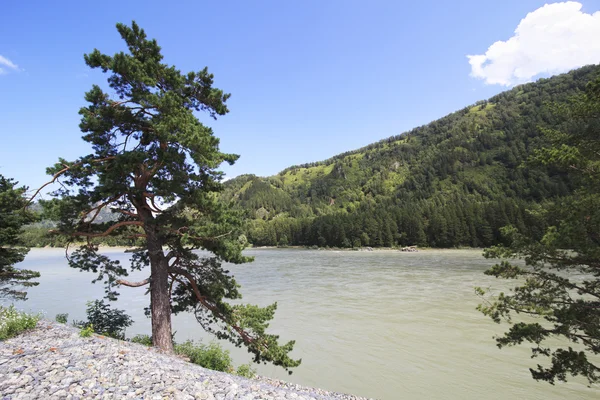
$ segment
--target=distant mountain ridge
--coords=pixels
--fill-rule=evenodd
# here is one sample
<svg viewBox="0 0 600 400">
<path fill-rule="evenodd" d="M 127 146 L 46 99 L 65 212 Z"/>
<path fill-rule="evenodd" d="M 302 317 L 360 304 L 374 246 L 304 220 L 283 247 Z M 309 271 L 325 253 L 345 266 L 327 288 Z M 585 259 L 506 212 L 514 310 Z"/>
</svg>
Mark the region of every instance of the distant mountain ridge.
<svg viewBox="0 0 600 400">
<path fill-rule="evenodd" d="M 549 103 L 567 104 L 569 98 L 581 92 L 587 83 L 600 76 L 600 67 L 594 65 L 581 68 L 558 76 L 519 86 L 402 134 L 385 139 L 359 149 L 337 155 L 324 161 L 288 167 L 276 175 L 264 178 L 251 175 L 240 176 L 226 182 L 222 198 L 235 204 L 248 213 L 247 237 L 255 245 L 307 245 L 348 247 L 371 246 L 424 245 L 436 247 L 485 246 L 502 241 L 499 228 L 510 223 L 536 234 L 548 223 L 530 210 L 570 193 L 574 186 L 564 174 L 553 170 L 530 169 L 522 165 L 532 150 L 547 143 L 540 131 L 541 126 L 564 129 L 577 122 L 551 111 Z"/>
</svg>

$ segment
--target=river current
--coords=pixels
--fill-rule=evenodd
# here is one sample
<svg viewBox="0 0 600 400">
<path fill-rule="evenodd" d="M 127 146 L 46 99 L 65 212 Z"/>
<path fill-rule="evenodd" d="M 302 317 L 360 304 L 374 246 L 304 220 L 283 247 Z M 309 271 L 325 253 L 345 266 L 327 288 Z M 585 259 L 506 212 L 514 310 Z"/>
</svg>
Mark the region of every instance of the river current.
<svg viewBox="0 0 600 400">
<path fill-rule="evenodd" d="M 229 267 L 241 285 L 244 301 L 264 305 L 277 301 L 278 309 L 270 329 L 284 340 L 296 339 L 293 356 L 303 361 L 290 377 L 280 368 L 269 365 L 257 365 L 260 374 L 330 390 L 383 399 L 598 399 L 599 387 L 590 388 L 581 380 L 552 385 L 534 381 L 527 369 L 545 360 L 532 359 L 527 345 L 498 350 L 492 337 L 508 327 L 494 323 L 475 309 L 480 299 L 475 295 L 474 286 L 491 287 L 498 291 L 507 289 L 507 283 L 482 274 L 495 261 L 483 259 L 480 250 L 435 250 L 407 253 L 392 251 L 357 252 L 347 251 L 321 251 L 286 249 L 250 249 L 245 253 L 255 257 L 254 263 Z M 15 304 L 18 308 L 43 313 L 51 320 L 58 313 L 69 313 L 69 319 L 85 320 L 85 302 L 103 297 L 103 285 L 90 283 L 94 275 L 69 268 L 62 249 L 33 249 L 19 267 L 41 271 L 40 285 L 29 290 L 28 301 Z M 150 332 L 150 322 L 142 311 L 150 303 L 144 288 L 123 288 L 115 307 L 126 310 L 136 322 L 127 330 L 127 336 Z M 176 340 L 212 340 L 200 327 L 191 314 L 174 317 Z M 251 359 L 247 352 L 226 345 L 231 351 L 236 365 Z M 121 249 L 108 249 L 105 253 L 127 264 L 128 255 Z M 143 273 L 135 272 L 130 279 L 144 278 Z"/>
</svg>

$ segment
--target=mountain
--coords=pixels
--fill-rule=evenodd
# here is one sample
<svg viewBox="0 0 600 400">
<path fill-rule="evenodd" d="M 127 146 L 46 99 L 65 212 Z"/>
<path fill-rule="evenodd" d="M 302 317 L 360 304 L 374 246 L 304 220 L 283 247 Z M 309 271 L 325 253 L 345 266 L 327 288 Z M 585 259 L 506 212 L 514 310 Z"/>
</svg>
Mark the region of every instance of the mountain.
<svg viewBox="0 0 600 400">
<path fill-rule="evenodd" d="M 510 223 L 527 232 L 539 236 L 548 222 L 535 210 L 573 191 L 573 184 L 564 173 L 550 169 L 530 168 L 522 164 L 533 150 L 546 144 L 543 128 L 567 129 L 577 122 L 554 110 L 553 105 L 565 105 L 591 81 L 600 77 L 600 66 L 588 66 L 558 76 L 519 86 L 405 133 L 382 140 L 360 149 L 343 153 L 321 162 L 292 166 L 271 177 L 240 176 L 226 182 L 221 197 L 247 212 L 247 240 L 256 245 L 307 245 L 344 247 L 414 245 L 438 247 L 473 246 L 486 246 L 503 241 L 499 229 Z"/>
</svg>

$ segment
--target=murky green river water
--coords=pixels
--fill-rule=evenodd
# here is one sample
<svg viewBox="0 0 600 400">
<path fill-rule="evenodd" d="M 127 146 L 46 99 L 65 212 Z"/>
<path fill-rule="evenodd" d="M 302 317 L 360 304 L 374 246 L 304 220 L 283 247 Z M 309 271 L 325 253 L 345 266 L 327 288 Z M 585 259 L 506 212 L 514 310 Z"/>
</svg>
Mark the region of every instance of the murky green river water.
<svg viewBox="0 0 600 400">
<path fill-rule="evenodd" d="M 527 366 L 534 366 L 535 360 L 530 360 L 528 347 L 497 350 L 492 337 L 502 329 L 475 310 L 478 300 L 473 291 L 474 286 L 492 286 L 500 289 L 504 283 L 485 276 L 482 272 L 494 261 L 484 260 L 478 250 L 423 251 L 418 253 L 382 252 L 348 252 L 293 250 L 257 250 L 246 251 L 257 258 L 254 263 L 230 268 L 241 285 L 245 301 L 265 305 L 278 301 L 279 307 L 271 329 L 285 340 L 297 339 L 294 356 L 303 358 L 303 364 L 290 376 L 274 366 L 258 366 L 259 374 L 290 380 L 305 385 L 385 399 L 600 399 L 600 388 L 588 388 L 583 381 L 552 385 L 532 381 Z M 38 270 L 42 273 L 40 286 L 30 289 L 28 302 L 16 304 L 19 308 L 43 312 L 52 320 L 57 313 L 70 312 L 70 319 L 85 319 L 85 302 L 103 297 L 103 286 L 90 284 L 94 275 L 71 269 L 67 266 L 63 250 L 53 249 L 32 250 L 20 267 Z M 143 308 L 149 304 L 144 288 L 124 288 L 116 307 L 127 310 L 136 322 L 127 335 L 150 332 L 150 321 L 143 316 Z M 198 339 L 210 340 L 191 316 L 182 314 L 174 319 L 177 340 Z M 231 349 L 236 363 L 248 362 L 248 354 L 238 349 Z M 112 249 L 106 253 L 125 262 L 128 256 L 120 250 Z M 144 277 L 138 273 L 130 278 Z"/>
</svg>

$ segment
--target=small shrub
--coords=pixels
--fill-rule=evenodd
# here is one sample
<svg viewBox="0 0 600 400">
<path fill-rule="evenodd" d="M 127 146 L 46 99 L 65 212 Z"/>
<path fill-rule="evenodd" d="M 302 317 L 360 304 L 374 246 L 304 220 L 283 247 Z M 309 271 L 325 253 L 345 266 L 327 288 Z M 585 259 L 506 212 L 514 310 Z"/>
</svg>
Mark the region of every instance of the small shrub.
<svg viewBox="0 0 600 400">
<path fill-rule="evenodd" d="M 66 324 L 68 320 L 68 314 L 66 313 L 62 314 L 57 314 L 55 318 L 56 322 L 64 324 Z"/>
<path fill-rule="evenodd" d="M 40 315 L 33 315 L 18 311 L 13 307 L 15 306 L 5 307 L 0 306 L 0 340 L 4 340 L 15 336 L 24 331 L 35 328 L 40 318 Z"/>
<path fill-rule="evenodd" d="M 102 300 L 96 300 L 92 302 L 88 302 L 86 311 L 88 320 L 86 321 L 74 321 L 74 325 L 80 328 L 83 328 L 89 326 L 93 326 L 96 333 L 118 339 L 123 340 L 125 336 L 125 329 L 131 325 L 134 321 L 123 310 L 113 309 Z"/>
<path fill-rule="evenodd" d="M 201 366 L 208 369 L 231 373 L 248 378 L 253 378 L 256 374 L 256 370 L 252 368 L 250 364 L 244 364 L 239 366 L 236 370 L 233 366 L 229 351 L 225 350 L 218 344 L 213 342 L 208 345 L 197 343 L 189 340 L 181 344 L 174 343 L 174 349 L 176 354 L 185 356 L 189 358 L 190 362 Z M 139 344 L 150 347 L 153 345 L 151 336 L 142 334 L 139 334 L 129 339 L 130 342 Z"/>
<path fill-rule="evenodd" d="M 175 352 L 178 354 L 187 356 L 192 363 L 199 365 L 205 368 L 225 372 L 229 372 L 233 370 L 232 361 L 229 351 L 225 350 L 216 343 L 210 343 L 209 345 L 197 344 L 190 340 L 189 340 L 181 344 L 175 344 Z"/>
<path fill-rule="evenodd" d="M 153 345 L 152 341 L 152 337 L 148 335 L 139 334 L 131 338 L 130 341 L 133 343 L 137 343 L 146 346 L 150 347 Z"/>
<path fill-rule="evenodd" d="M 94 332 L 94 330 L 93 325 L 89 325 L 85 327 L 82 327 L 79 333 L 80 337 L 86 338 L 91 336 Z"/>
<path fill-rule="evenodd" d="M 254 378 L 256 375 L 256 369 L 252 368 L 250 364 L 243 364 L 237 367 L 236 374 L 238 375 L 247 378 Z"/>
</svg>

